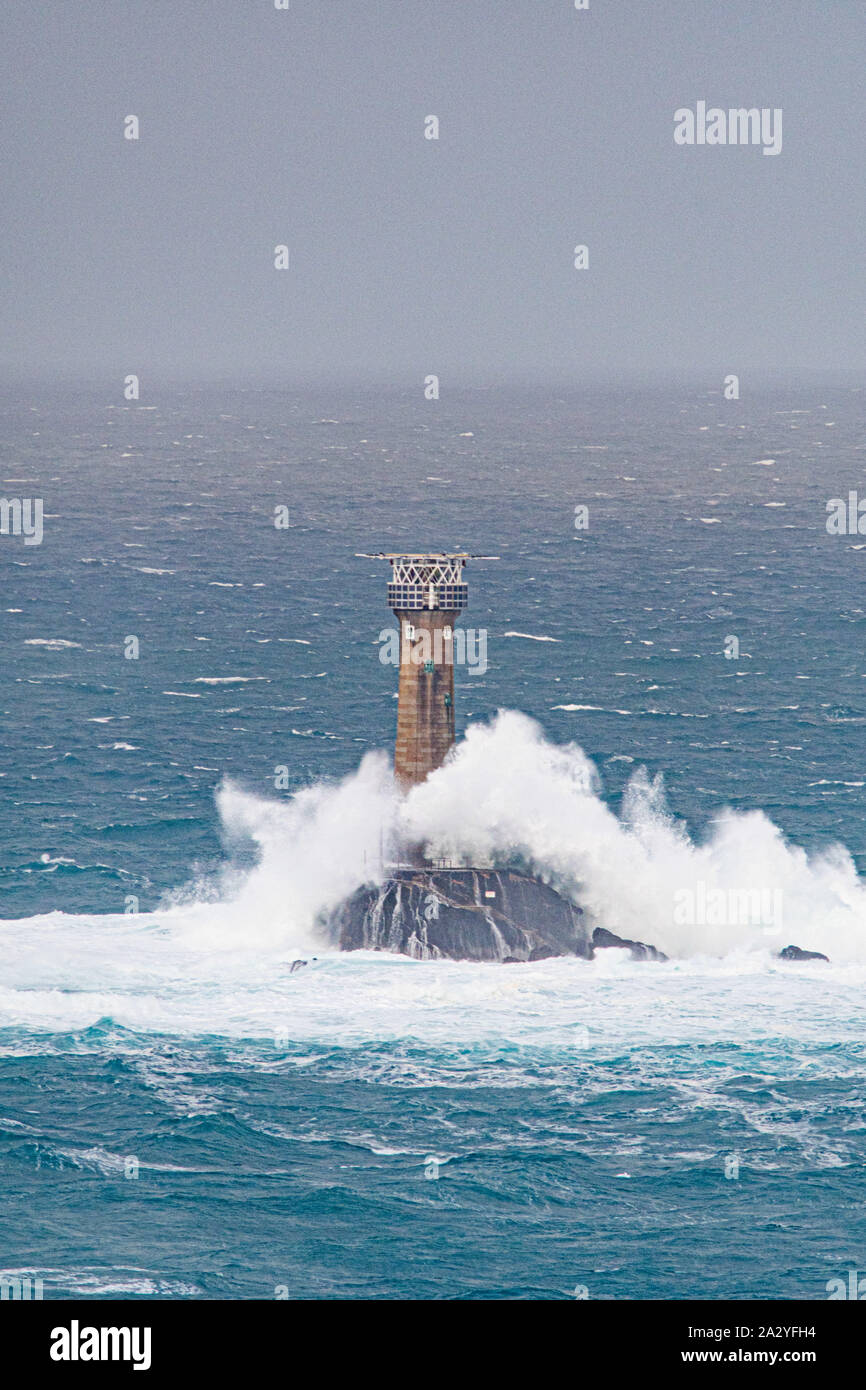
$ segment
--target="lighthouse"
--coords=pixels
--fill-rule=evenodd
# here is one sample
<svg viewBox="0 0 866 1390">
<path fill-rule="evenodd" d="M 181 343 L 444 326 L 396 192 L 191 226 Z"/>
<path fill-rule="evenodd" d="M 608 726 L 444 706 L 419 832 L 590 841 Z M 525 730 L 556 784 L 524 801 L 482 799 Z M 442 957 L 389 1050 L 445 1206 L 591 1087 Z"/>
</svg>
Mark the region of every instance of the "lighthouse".
<svg viewBox="0 0 866 1390">
<path fill-rule="evenodd" d="M 400 863 L 385 865 L 321 920 L 321 928 L 339 950 L 382 950 L 416 958 L 516 962 L 571 955 L 592 958 L 596 946 L 626 948 L 637 959 L 664 959 L 655 948 L 590 927 L 581 907 L 520 866 L 468 865 L 460 859 L 447 865 L 428 858 L 422 845 L 403 845 Z M 498 559 L 464 553 L 400 553 L 365 554 L 363 558 L 387 559 L 392 568 L 387 600 L 400 625 L 400 667 L 395 773 L 399 786 L 411 790 L 442 764 L 455 740 L 453 660 L 466 653 L 465 629 L 454 632 L 454 622 L 469 602 L 463 571 L 469 559 Z M 461 808 L 458 801 L 452 810 L 458 831 Z"/>
<path fill-rule="evenodd" d="M 421 844 L 403 844 L 400 862 L 384 868 L 384 876 L 360 887 L 331 913 L 327 925 L 332 941 L 343 950 L 386 950 L 421 958 L 517 961 L 573 954 L 591 957 L 592 945 L 581 909 L 545 884 L 517 868 L 432 863 Z M 454 622 L 468 604 L 468 589 L 462 574 L 468 559 L 498 559 L 464 553 L 402 552 L 363 556 L 388 560 L 392 568 L 387 600 L 400 626 L 398 712 L 394 775 L 401 789 L 411 789 L 442 765 L 455 739 L 454 704 L 454 657 L 467 649 L 462 628 L 455 639 Z"/>
<path fill-rule="evenodd" d="M 466 651 L 464 645 L 455 641 L 454 622 L 468 604 L 468 588 L 462 573 L 469 558 L 496 559 L 492 556 L 472 556 L 467 553 L 395 553 L 361 554 L 361 558 L 386 559 L 393 569 L 386 599 L 399 624 L 399 678 L 397 731 L 394 762 L 395 778 L 404 791 L 424 781 L 430 772 L 441 766 L 455 739 L 454 680 L 455 648 Z"/>
<path fill-rule="evenodd" d="M 405 789 L 424 781 L 428 774 L 442 764 L 455 739 L 454 704 L 454 622 L 468 604 L 468 587 L 462 576 L 469 555 L 413 553 L 385 555 L 393 569 L 388 588 L 388 604 L 398 621 L 400 655 L 397 729 L 394 764 L 396 781 Z"/>
</svg>

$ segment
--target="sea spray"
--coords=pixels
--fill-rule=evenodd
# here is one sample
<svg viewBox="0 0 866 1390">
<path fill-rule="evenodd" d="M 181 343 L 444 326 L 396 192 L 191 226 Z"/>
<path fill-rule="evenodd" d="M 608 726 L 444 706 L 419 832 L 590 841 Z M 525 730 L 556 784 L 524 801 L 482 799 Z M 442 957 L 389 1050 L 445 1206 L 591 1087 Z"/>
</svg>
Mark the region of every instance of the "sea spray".
<svg viewBox="0 0 866 1390">
<path fill-rule="evenodd" d="M 398 800 L 387 759 L 381 752 L 365 755 L 357 771 L 338 783 L 320 782 L 296 792 L 286 803 L 244 792 L 228 781 L 218 791 L 217 804 L 224 830 L 230 842 L 246 836 L 257 846 L 260 861 L 232 892 L 227 930 L 231 932 L 230 921 L 245 920 L 252 939 L 310 947 L 316 944 L 315 928 L 319 919 L 362 883 L 380 880 L 384 872 L 383 864 L 394 855 L 393 834 Z"/>
<path fill-rule="evenodd" d="M 582 906 L 593 922 L 625 936 L 651 942 L 672 957 L 721 956 L 745 949 L 775 953 L 790 941 L 838 959 L 866 960 L 866 893 L 849 852 L 838 844 L 813 855 L 788 842 L 764 812 L 718 809 L 706 837 L 698 843 L 668 810 L 662 778 L 637 768 L 624 793 L 618 814 L 604 802 L 596 767 L 577 744 L 552 744 L 535 721 L 518 712 L 502 711 L 489 723 L 472 724 L 443 767 L 402 799 L 396 796 L 386 756 L 370 753 L 344 781 L 315 783 L 281 803 L 224 783 L 217 800 L 227 846 L 245 838 L 255 845 L 259 862 L 246 873 L 227 868 L 219 903 L 187 900 L 173 923 L 187 941 L 217 949 L 263 946 L 308 950 L 325 944 L 317 926 L 356 886 L 382 881 L 401 844 L 422 842 L 432 859 L 466 866 L 525 867 Z M 767 914 L 699 909 L 721 897 L 733 906 L 747 899 L 772 904 Z M 690 915 L 682 909 L 690 894 L 698 908 Z"/>
<path fill-rule="evenodd" d="M 550 988 L 562 989 L 566 1014 L 578 980 L 593 988 L 622 969 L 639 972 L 647 1009 L 679 996 L 685 977 L 668 978 L 671 970 L 723 972 L 743 982 L 754 974 L 824 971 L 866 960 L 866 895 L 849 852 L 839 845 L 814 856 L 789 843 L 764 813 L 718 810 L 706 837 L 697 843 L 666 807 L 662 780 L 636 771 L 616 812 L 602 800 L 596 769 L 577 744 L 553 745 L 530 718 L 505 711 L 489 723 L 472 724 L 444 766 L 402 800 L 396 795 L 386 755 L 371 753 L 341 782 L 318 782 L 281 801 L 224 783 L 217 800 L 227 851 L 226 868 L 216 881 L 192 885 L 154 912 L 106 915 L 56 913 L 3 923 L 0 1021 L 49 1031 L 80 1030 L 109 1018 L 132 1030 L 274 1037 L 275 1029 L 317 1038 L 415 1035 L 420 1028 L 447 1037 L 459 1021 L 440 1013 L 446 1002 L 471 1004 L 473 1023 L 460 1022 L 461 1035 L 499 1033 L 511 1016 L 510 970 L 533 970 L 552 1027 Z M 379 954 L 375 968 L 356 957 L 330 958 L 321 923 L 354 888 L 383 879 L 402 839 L 422 840 L 433 853 L 463 863 L 520 864 L 583 906 L 593 923 L 656 946 L 672 958 L 671 966 L 620 965 L 619 960 L 557 961 L 523 967 L 414 962 Z M 678 921 L 677 895 L 768 890 L 782 893 L 785 932 L 747 918 Z M 826 953 L 834 963 L 791 966 L 774 959 L 788 942 Z M 290 974 L 292 959 L 315 957 L 318 965 Z"/>
<path fill-rule="evenodd" d="M 786 842 L 780 830 L 760 811 L 740 813 L 720 808 L 706 839 L 697 844 L 666 807 L 662 780 L 638 768 L 625 789 L 619 816 L 600 798 L 595 768 L 577 745 L 551 745 L 536 722 L 517 712 L 502 712 L 489 724 L 472 725 L 446 765 L 408 796 L 400 817 L 408 834 L 425 841 L 432 855 L 500 865 L 516 859 L 582 905 L 594 922 L 624 936 L 650 941 L 671 956 L 722 955 L 745 947 L 765 951 L 788 943 L 777 938 L 778 912 L 765 921 L 741 920 L 742 914 L 688 921 L 680 909 L 683 893 L 770 894 L 773 904 L 784 903 L 784 930 L 789 940 L 838 958 L 866 959 L 866 893 L 848 851 L 835 845 L 814 856 Z"/>
</svg>

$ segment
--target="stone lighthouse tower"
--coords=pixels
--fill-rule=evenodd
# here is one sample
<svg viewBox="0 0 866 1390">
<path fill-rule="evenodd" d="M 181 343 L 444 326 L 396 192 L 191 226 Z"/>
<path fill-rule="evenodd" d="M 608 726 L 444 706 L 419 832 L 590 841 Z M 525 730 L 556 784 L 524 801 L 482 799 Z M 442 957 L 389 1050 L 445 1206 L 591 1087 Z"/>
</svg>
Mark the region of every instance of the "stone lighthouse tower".
<svg viewBox="0 0 866 1390">
<path fill-rule="evenodd" d="M 442 958 L 477 960 L 524 961 L 563 955 L 592 956 L 593 945 L 580 909 L 543 882 L 517 869 L 431 862 L 421 844 L 400 845 L 401 858 L 358 889 L 332 913 L 326 925 L 332 940 L 342 950 L 387 950 L 421 959 Z M 454 654 L 465 652 L 465 633 L 454 633 L 453 623 L 468 604 L 468 590 L 462 576 L 467 559 L 497 559 L 460 553 L 390 553 L 364 557 L 388 560 L 393 568 L 387 599 L 400 625 L 400 671 L 395 776 L 405 790 L 418 784 L 442 764 L 454 740 Z M 460 809 L 455 809 L 455 823 L 459 829 Z"/>
<path fill-rule="evenodd" d="M 454 622 L 468 602 L 468 588 L 461 574 L 468 554 L 387 554 L 393 573 L 388 588 L 388 603 L 398 620 L 400 631 L 400 653 L 398 715 L 395 755 L 395 776 L 404 789 L 421 782 L 442 763 L 455 738 L 453 661 L 454 657 Z"/>
</svg>

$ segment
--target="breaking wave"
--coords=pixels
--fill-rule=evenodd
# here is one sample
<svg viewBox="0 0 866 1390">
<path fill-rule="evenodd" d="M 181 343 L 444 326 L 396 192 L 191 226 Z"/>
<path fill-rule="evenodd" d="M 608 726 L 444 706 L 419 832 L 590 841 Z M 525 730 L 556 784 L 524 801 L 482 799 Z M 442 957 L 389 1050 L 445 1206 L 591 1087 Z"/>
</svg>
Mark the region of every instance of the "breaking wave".
<svg viewBox="0 0 866 1390">
<path fill-rule="evenodd" d="M 302 1027 L 298 1011 L 307 976 L 330 976 L 311 1031 L 342 1036 L 376 1011 L 377 991 L 384 990 L 395 1010 L 384 1032 L 417 1028 L 417 1009 L 408 1000 L 448 979 L 475 980 L 482 996 L 501 999 L 504 987 L 494 966 L 332 956 L 318 924 L 356 886 L 382 877 L 401 840 L 425 842 L 431 857 L 453 863 L 524 866 L 575 900 L 595 924 L 656 945 L 671 957 L 671 966 L 644 966 L 615 960 L 548 962 L 508 970 L 535 972 L 542 993 L 558 980 L 568 996 L 579 976 L 607 978 L 613 968 L 642 972 L 641 993 L 672 970 L 742 972 L 784 969 L 773 958 L 789 942 L 829 955 L 834 967 L 866 962 L 866 893 L 849 852 L 840 845 L 814 855 L 790 843 L 763 812 L 720 811 L 705 838 L 698 841 L 668 811 L 661 779 L 634 772 L 617 814 L 602 800 L 596 768 L 576 744 L 554 745 L 530 718 L 504 711 L 490 723 L 472 725 L 446 765 L 403 799 L 396 794 L 385 754 L 368 754 L 354 773 L 339 782 L 321 781 L 283 800 L 256 795 L 225 782 L 216 798 L 226 846 L 226 866 L 218 878 L 186 886 L 155 912 L 114 916 L 50 914 L 0 925 L 0 1023 L 53 1030 L 86 1028 L 107 1017 L 129 1028 L 262 1035 L 274 1031 L 292 994 L 291 1028 Z M 769 918 L 732 910 L 746 901 L 772 906 Z M 289 965 L 296 956 L 319 963 L 289 977 Z"/>
<path fill-rule="evenodd" d="M 502 712 L 489 724 L 473 724 L 445 766 L 401 800 L 395 796 L 385 755 L 367 755 L 357 772 L 337 785 L 319 784 L 298 793 L 287 806 L 250 795 L 229 784 L 218 793 L 221 818 L 230 836 L 255 840 L 259 850 L 259 866 L 238 886 L 232 908 L 253 922 L 258 936 L 313 943 L 317 915 L 333 907 L 362 882 L 377 878 L 401 841 L 423 841 L 431 858 L 457 864 L 525 866 L 582 906 L 594 924 L 656 944 L 672 957 L 723 956 L 735 950 L 779 948 L 791 941 L 838 958 L 866 960 L 866 891 L 849 852 L 838 844 L 814 855 L 790 843 L 764 813 L 720 810 L 706 839 L 698 843 L 667 809 L 662 779 L 638 769 L 629 781 L 618 815 L 602 800 L 597 770 L 577 744 L 552 745 L 535 722 L 516 712 Z"/>
</svg>

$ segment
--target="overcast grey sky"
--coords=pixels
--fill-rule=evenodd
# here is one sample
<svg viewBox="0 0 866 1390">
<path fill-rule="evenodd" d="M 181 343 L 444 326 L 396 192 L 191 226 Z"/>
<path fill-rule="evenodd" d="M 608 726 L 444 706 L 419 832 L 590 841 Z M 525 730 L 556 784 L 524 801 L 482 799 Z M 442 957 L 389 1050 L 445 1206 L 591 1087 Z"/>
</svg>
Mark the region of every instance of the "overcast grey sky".
<svg viewBox="0 0 866 1390">
<path fill-rule="evenodd" d="M 447 381 L 622 376 L 642 372 L 841 372 L 866 366 L 866 176 L 866 7 L 861 0 L 595 0 L 581 13 L 571 0 L 291 0 L 288 12 L 258 0 L 6 0 L 0 18 L 3 178 L 0 244 L 4 273 L 1 369 L 90 374 L 155 371 L 183 376 L 373 378 L 411 384 L 433 371 Z M 674 110 L 704 100 L 711 105 L 783 108 L 783 151 L 775 158 L 752 146 L 685 147 L 674 144 Z M 290 270 L 274 269 L 274 246 L 290 246 Z M 127 114 L 140 117 L 140 140 L 122 137 Z M 577 243 L 589 246 L 589 269 L 573 268 Z M 424 120 L 436 114 L 440 140 L 424 139 Z"/>
</svg>

